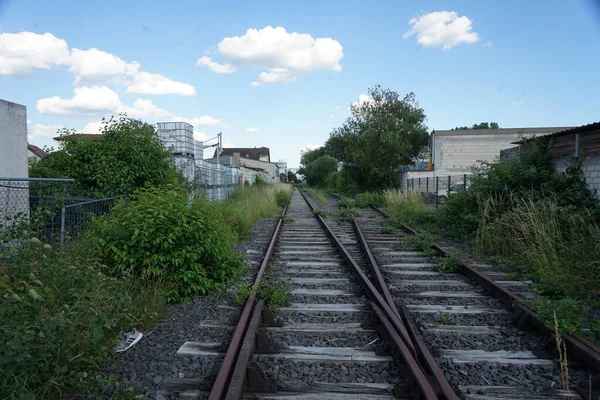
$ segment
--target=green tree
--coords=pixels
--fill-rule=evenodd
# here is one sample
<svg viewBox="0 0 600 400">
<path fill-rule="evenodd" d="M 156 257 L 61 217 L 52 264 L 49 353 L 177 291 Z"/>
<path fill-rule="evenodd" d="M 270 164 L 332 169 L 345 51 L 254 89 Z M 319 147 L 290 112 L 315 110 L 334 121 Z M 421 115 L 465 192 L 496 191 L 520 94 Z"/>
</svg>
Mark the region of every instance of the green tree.
<svg viewBox="0 0 600 400">
<path fill-rule="evenodd" d="M 287 174 L 287 179 L 289 183 L 293 183 L 297 182 L 296 174 L 293 172 L 292 171 L 288 171 Z"/>
<path fill-rule="evenodd" d="M 417 102 L 414 92 L 402 97 L 395 91 L 376 86 L 367 91 L 371 100 L 351 105 L 351 114 L 341 127 L 334 129 L 322 151 L 344 162 L 344 169 L 348 177 L 364 190 L 378 190 L 392 186 L 396 170 L 399 166 L 408 164 L 412 158 L 418 154 L 421 147 L 427 144 L 429 135 L 424 122 L 426 117 L 424 112 Z"/>
<path fill-rule="evenodd" d="M 498 123 L 494 122 L 489 122 L 491 123 L 485 122 L 483 122 L 478 124 L 474 124 L 470 127 L 465 126 L 461 127 L 456 127 L 451 130 L 462 130 L 481 129 L 499 129 L 499 127 Z"/>
<path fill-rule="evenodd" d="M 154 126 L 141 121 L 121 116 L 118 120 L 111 118 L 103 122 L 102 131 L 103 139 L 95 141 L 83 136 L 71 135 L 74 131 L 64 130 L 59 150 L 52 151 L 48 157 L 31 169 L 30 176 L 36 177 L 74 178 L 78 186 L 86 187 L 87 193 L 103 196 L 113 196 L 130 194 L 136 189 L 147 185 L 156 186 L 168 184 L 183 184 L 184 177 L 176 170 L 173 157 L 164 147 L 157 135 Z"/>
<path fill-rule="evenodd" d="M 307 165 L 305 169 L 307 182 L 308 184 L 316 186 L 321 186 L 325 183 L 328 176 L 329 175 L 337 170 L 338 166 L 338 160 L 328 155 L 323 155 Z"/>
<path fill-rule="evenodd" d="M 288 178 L 287 174 L 283 173 L 280 173 L 280 182 L 285 183 L 287 183 L 288 182 Z"/>
</svg>

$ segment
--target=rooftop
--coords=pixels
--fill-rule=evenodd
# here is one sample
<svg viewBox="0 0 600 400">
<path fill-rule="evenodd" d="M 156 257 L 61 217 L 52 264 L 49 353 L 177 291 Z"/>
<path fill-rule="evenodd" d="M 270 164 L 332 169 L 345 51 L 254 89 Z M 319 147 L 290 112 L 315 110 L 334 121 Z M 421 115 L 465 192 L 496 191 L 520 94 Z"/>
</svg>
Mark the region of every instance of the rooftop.
<svg viewBox="0 0 600 400">
<path fill-rule="evenodd" d="M 257 148 L 223 148 L 220 156 L 233 156 L 234 153 L 240 153 L 240 157 L 254 160 L 259 161 L 265 161 L 260 159 L 262 155 L 267 157 L 267 162 L 270 162 L 270 149 L 264 146 Z M 216 158 L 217 154 L 217 148 L 214 153 L 213 158 Z"/>
</svg>

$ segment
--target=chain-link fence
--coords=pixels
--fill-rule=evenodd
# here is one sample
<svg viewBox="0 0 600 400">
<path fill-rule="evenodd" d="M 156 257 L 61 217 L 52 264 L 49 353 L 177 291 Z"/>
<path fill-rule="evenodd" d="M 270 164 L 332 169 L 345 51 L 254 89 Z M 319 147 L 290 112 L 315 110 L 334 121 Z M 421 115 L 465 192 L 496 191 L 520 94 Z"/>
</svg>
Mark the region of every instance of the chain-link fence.
<svg viewBox="0 0 600 400">
<path fill-rule="evenodd" d="M 463 174 L 461 175 L 452 175 L 431 177 L 413 178 L 407 178 L 405 183 L 406 191 L 421 193 L 428 204 L 436 204 L 443 203 L 452 194 L 468 188 L 470 184 L 468 174 Z"/>
<path fill-rule="evenodd" d="M 115 203 L 117 197 L 97 199 L 83 196 L 73 196 L 72 193 L 82 193 L 81 187 L 77 187 L 72 179 L 30 178 L 0 178 L 0 228 L 5 228 L 19 218 L 26 218 L 33 222 L 32 226 L 38 233 L 41 240 L 46 243 L 55 242 L 64 243 L 78 238 L 88 227 L 94 216 L 99 216 L 109 211 Z"/>
<path fill-rule="evenodd" d="M 203 160 L 196 160 L 195 167 L 194 191 L 202 193 L 210 200 L 222 201 L 228 198 L 231 192 L 242 183 L 242 177 L 239 169 L 221 165 L 214 164 Z"/>
</svg>

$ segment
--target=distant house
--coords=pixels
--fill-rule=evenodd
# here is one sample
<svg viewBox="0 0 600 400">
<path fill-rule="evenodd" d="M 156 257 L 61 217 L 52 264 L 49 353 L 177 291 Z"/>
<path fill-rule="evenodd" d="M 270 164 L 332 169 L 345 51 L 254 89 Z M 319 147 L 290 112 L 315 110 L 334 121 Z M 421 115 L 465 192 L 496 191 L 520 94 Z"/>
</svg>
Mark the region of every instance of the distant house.
<svg viewBox="0 0 600 400">
<path fill-rule="evenodd" d="M 228 156 L 232 156 L 236 153 L 239 153 L 239 157 L 252 160 L 267 162 L 271 162 L 270 155 L 270 149 L 266 147 L 261 147 L 257 148 L 256 147 L 252 148 L 222 148 L 221 157 Z M 213 158 L 217 158 L 217 148 L 214 153 Z"/>
<path fill-rule="evenodd" d="M 54 140 L 59 142 L 65 139 L 66 138 L 88 138 L 94 141 L 103 140 L 105 135 L 101 134 L 92 134 L 78 133 L 76 134 L 75 134 L 59 136 L 53 138 Z"/>
</svg>

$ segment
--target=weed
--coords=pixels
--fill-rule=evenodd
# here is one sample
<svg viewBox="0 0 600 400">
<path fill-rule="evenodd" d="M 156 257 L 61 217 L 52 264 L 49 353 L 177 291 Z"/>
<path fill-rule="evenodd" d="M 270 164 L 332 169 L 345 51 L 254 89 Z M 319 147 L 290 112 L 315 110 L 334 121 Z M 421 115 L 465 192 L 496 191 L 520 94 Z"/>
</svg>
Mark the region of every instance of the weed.
<svg viewBox="0 0 600 400">
<path fill-rule="evenodd" d="M 379 232 L 383 234 L 392 234 L 396 233 L 396 228 L 388 224 L 384 224 L 380 229 L 380 231 Z"/>
<path fill-rule="evenodd" d="M 327 211 L 326 211 L 322 209 L 315 209 L 313 212 L 313 213 L 315 216 L 319 216 L 323 218 L 327 218 L 328 214 Z"/>
<path fill-rule="evenodd" d="M 368 218 L 372 219 L 376 218 L 376 215 L 374 214 L 370 214 L 369 213 Z"/>
<path fill-rule="evenodd" d="M 353 221 L 355 217 L 360 215 L 360 211 L 351 208 L 347 208 L 339 211 L 338 212 L 335 216 L 335 220 L 339 222 L 351 222 Z"/>
<path fill-rule="evenodd" d="M 354 206 L 359 208 L 378 207 L 383 207 L 386 203 L 386 199 L 382 193 L 368 192 L 357 194 L 354 202 Z"/>
<path fill-rule="evenodd" d="M 413 235 L 407 236 L 407 240 L 414 250 L 423 252 L 427 257 L 433 257 L 436 253 L 432 247 L 439 238 L 439 236 L 425 232 L 423 232 L 419 235 Z"/>
<path fill-rule="evenodd" d="M 354 202 L 352 199 L 346 198 L 345 198 L 338 200 L 338 202 L 337 203 L 340 208 L 350 208 L 354 207 Z"/>
<path fill-rule="evenodd" d="M 279 207 L 284 207 L 290 204 L 291 203 L 291 199 L 289 190 L 283 189 L 277 189 L 275 193 L 276 198 L 276 202 Z"/>
<path fill-rule="evenodd" d="M 234 301 L 240 305 L 244 304 L 248 296 L 255 293 L 257 300 L 263 300 L 267 306 L 271 309 L 289 305 L 290 304 L 291 288 L 291 282 L 273 275 L 275 271 L 275 266 L 265 276 L 258 287 L 256 287 L 250 282 L 243 282 L 233 290 Z"/>
<path fill-rule="evenodd" d="M 285 224 L 289 224 L 294 222 L 296 221 L 292 218 L 285 216 L 282 219 L 282 223 Z"/>
<path fill-rule="evenodd" d="M 568 393 L 569 393 L 569 375 L 566 345 L 561 335 L 560 330 L 559 322 L 556 316 L 556 311 L 554 311 L 554 336 L 559 356 L 560 367 L 561 373 L 561 377 L 562 389 Z"/>
<path fill-rule="evenodd" d="M 454 273 L 458 272 L 461 268 L 462 262 L 462 254 L 459 250 L 454 248 L 450 248 L 447 253 L 446 257 L 442 258 L 436 265 L 435 269 L 440 272 L 449 273 Z"/>
<path fill-rule="evenodd" d="M 536 297 L 526 303 L 548 323 L 548 328 L 553 329 L 557 324 L 561 335 L 574 333 L 581 330 L 583 317 L 585 313 L 589 310 L 589 306 L 585 302 L 569 298 L 564 298 L 555 300 L 545 297 Z"/>
<path fill-rule="evenodd" d="M 327 200 L 326 195 L 324 192 L 318 189 L 312 188 L 305 188 L 306 191 L 313 199 L 322 204 L 325 204 Z"/>
<path fill-rule="evenodd" d="M 446 315 L 441 311 L 439 312 L 440 316 L 441 324 L 444 325 L 452 325 L 457 324 L 457 321 L 453 319 L 452 319 Z"/>
</svg>

